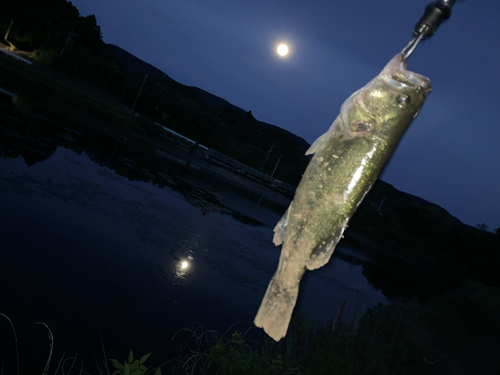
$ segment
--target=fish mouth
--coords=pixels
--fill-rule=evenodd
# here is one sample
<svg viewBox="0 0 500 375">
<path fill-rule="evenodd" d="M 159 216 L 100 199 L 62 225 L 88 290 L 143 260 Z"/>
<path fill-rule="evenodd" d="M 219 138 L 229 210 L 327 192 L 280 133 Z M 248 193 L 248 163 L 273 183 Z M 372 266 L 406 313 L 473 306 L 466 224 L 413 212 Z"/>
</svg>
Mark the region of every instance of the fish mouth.
<svg viewBox="0 0 500 375">
<path fill-rule="evenodd" d="M 409 102 L 414 94 L 421 98 L 425 98 L 427 94 L 431 91 L 431 82 L 429 78 L 417 73 L 413 72 L 407 70 L 407 62 L 404 53 L 400 53 L 391 59 L 378 76 L 377 76 L 365 86 L 354 93 L 342 104 L 340 112 L 340 118 L 342 122 L 344 131 L 352 137 L 365 136 L 372 133 L 373 129 L 372 124 L 362 121 L 358 119 L 354 119 L 352 123 L 349 121 L 348 110 L 352 105 L 360 106 L 364 111 L 372 116 L 378 116 L 374 112 L 374 108 L 369 108 L 365 103 L 367 92 L 368 94 L 372 86 L 376 88 L 372 91 L 377 91 L 386 89 L 397 94 L 398 105 L 402 108 Z"/>
<path fill-rule="evenodd" d="M 383 70 L 381 76 L 384 81 L 392 87 L 398 90 L 408 89 L 423 90 L 426 92 L 430 92 L 432 87 L 430 79 L 420 74 L 407 70 L 407 61 L 404 53 L 400 53 L 392 58 Z"/>
</svg>

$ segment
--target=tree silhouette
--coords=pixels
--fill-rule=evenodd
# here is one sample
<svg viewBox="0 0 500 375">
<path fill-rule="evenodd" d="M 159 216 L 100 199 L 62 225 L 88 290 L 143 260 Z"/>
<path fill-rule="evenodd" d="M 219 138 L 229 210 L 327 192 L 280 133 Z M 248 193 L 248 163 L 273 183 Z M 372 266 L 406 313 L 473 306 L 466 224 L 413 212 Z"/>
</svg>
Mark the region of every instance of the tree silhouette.
<svg viewBox="0 0 500 375">
<path fill-rule="evenodd" d="M 481 224 L 476 224 L 476 228 L 480 229 L 481 230 L 487 231 L 488 229 L 488 225 L 484 223 L 479 223 Z"/>
</svg>

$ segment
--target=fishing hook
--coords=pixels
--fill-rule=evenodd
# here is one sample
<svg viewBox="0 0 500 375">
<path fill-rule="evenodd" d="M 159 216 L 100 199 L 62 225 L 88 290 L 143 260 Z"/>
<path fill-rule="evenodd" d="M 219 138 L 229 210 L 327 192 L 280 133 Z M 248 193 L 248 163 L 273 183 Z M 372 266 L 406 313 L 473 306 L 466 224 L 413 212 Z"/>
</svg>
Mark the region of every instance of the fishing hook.
<svg viewBox="0 0 500 375">
<path fill-rule="evenodd" d="M 415 49 L 424 36 L 427 29 L 425 27 L 419 34 L 414 36 L 414 37 L 402 51 L 405 55 L 403 59 L 406 60 L 408 59 Z"/>
<path fill-rule="evenodd" d="M 425 40 L 431 37 L 436 31 L 442 22 L 448 19 L 451 16 L 453 4 L 458 0 L 436 0 L 433 2 L 428 4 L 425 9 L 424 13 L 415 26 L 413 33 L 414 37 L 406 47 L 402 51 L 405 55 L 404 60 L 408 59 L 415 49 L 421 40 Z"/>
</svg>

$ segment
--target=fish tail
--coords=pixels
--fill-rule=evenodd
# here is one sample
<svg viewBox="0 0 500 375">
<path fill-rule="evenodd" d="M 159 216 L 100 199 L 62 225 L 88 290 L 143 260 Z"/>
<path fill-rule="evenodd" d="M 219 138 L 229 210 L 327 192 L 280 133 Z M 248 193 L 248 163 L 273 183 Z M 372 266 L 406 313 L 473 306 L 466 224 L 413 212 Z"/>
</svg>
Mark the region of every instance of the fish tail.
<svg viewBox="0 0 500 375">
<path fill-rule="evenodd" d="M 297 299 L 299 288 L 299 280 L 290 280 L 290 283 L 283 283 L 283 279 L 278 272 L 273 276 L 254 321 L 255 325 L 264 329 L 267 334 L 276 341 L 278 341 L 285 336 L 287 331 L 294 307 Z"/>
</svg>

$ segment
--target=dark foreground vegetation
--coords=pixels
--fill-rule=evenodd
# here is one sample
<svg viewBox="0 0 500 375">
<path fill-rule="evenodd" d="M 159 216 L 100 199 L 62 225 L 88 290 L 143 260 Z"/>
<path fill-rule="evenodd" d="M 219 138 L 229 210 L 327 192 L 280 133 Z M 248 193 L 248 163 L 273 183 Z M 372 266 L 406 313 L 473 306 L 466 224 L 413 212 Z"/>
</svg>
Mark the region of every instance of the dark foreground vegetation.
<svg viewBox="0 0 500 375">
<path fill-rule="evenodd" d="M 379 181 L 374 187 L 351 221 L 350 227 L 380 246 L 378 251 L 370 251 L 375 262 L 365 266 L 364 273 L 373 285 L 383 290 L 388 297 L 408 299 L 416 296 L 425 301 L 436 296 L 461 287 L 468 278 L 492 287 L 500 287 L 500 232 L 493 233 L 464 224 L 440 207 L 422 199 L 397 190 L 389 184 Z"/>
<path fill-rule="evenodd" d="M 155 353 L 148 358 L 124 352 L 119 362 L 108 362 L 109 372 L 101 358 L 93 365 L 86 363 L 82 373 L 148 373 L 299 374 L 495 374 L 500 367 L 498 356 L 500 323 L 500 235 L 465 225 L 438 206 L 399 191 L 379 180 L 350 223 L 352 229 L 378 246 L 362 241 L 374 262 L 363 262 L 364 273 L 372 284 L 394 301 L 391 305 L 379 306 L 346 322 L 341 305 L 330 325 L 317 329 L 306 319 L 296 318 L 286 338 L 277 344 L 261 337 L 257 339 L 234 329 L 222 335 L 208 329 L 197 328 L 180 331 L 176 338 L 179 351 L 168 355 Z M 304 144 L 287 132 L 257 121 L 250 112 L 202 99 L 198 90 L 180 84 L 164 76 L 149 75 L 134 110 L 143 115 L 136 118 L 130 109 L 144 80 L 144 75 L 130 73 L 103 40 L 95 16 L 81 17 L 74 6 L 64 1 L 11 0 L 0 4 L 0 35 L 10 30 L 5 43 L 13 49 L 24 51 L 40 65 L 28 67 L 0 54 L 0 87 L 18 94 L 13 104 L 3 97 L 0 103 L 2 112 L 28 127 L 35 122 L 39 132 L 49 121 L 61 124 L 77 124 L 83 127 L 82 131 L 71 133 L 72 137 L 90 140 L 85 151 L 99 163 L 105 164 L 117 140 L 122 140 L 120 149 L 148 170 L 146 160 L 154 160 L 150 140 L 162 140 L 162 129 L 151 124 L 156 121 L 205 145 L 214 148 L 258 169 L 262 164 L 270 147 L 276 142 L 271 159 L 283 155 L 276 178 L 296 185 L 307 162 L 304 156 Z M 57 368 L 58 358 L 52 358 L 52 364 L 47 372 L 40 363 L 40 373 L 79 374 L 83 365 L 68 358 Z M 48 157 L 60 143 L 46 142 L 47 151 L 29 154 L 26 148 L 18 154 L 10 148 L 3 157 L 23 156 L 28 164 L 39 162 L 41 156 Z M 1 356 L 0 374 L 17 374 L 15 356 Z M 131 179 L 150 179 L 136 171 L 116 170 Z M 263 170 L 271 173 L 273 163 L 268 163 Z M 29 358 L 29 354 L 21 353 L 21 358 Z"/>
<path fill-rule="evenodd" d="M 480 283 L 468 281 L 462 288 L 422 304 L 416 298 L 408 302 L 379 305 L 349 322 L 344 322 L 342 306 L 329 325 L 314 330 L 314 323 L 302 317 L 297 317 L 293 320 L 286 337 L 278 344 L 261 334 L 257 341 L 247 338 L 248 330 L 244 333 L 231 328 L 223 334 L 202 327 L 180 330 L 174 338 L 177 348 L 176 352 L 168 354 L 123 352 L 123 358 L 106 360 L 106 345 L 97 342 L 92 351 L 98 353 L 92 363 L 82 361 L 82 356 L 64 355 L 60 358 L 53 358 L 48 372 L 42 372 L 44 363 L 37 364 L 30 363 L 32 369 L 39 368 L 42 374 L 205 374 L 367 374 L 373 375 L 406 374 L 495 374 L 499 364 L 497 338 L 500 333 L 500 306 L 498 302 L 498 289 L 487 287 Z M 15 374 L 15 359 L 13 355 L 4 361 L 5 367 L 12 369 L 4 374 Z M 29 366 L 21 363 L 21 370 Z M 43 352 L 48 352 L 47 348 L 39 348 Z"/>
<path fill-rule="evenodd" d="M 268 339 L 262 344 L 255 346 L 240 333 L 236 332 L 223 339 L 215 333 L 199 330 L 187 331 L 191 345 L 177 361 L 177 369 L 203 369 L 202 373 L 247 374 L 455 374 L 469 373 L 474 374 L 488 374 L 495 369 L 494 348 L 484 351 L 485 344 L 493 344 L 500 327 L 500 307 L 496 301 L 499 291 L 474 282 L 468 282 L 461 289 L 423 305 L 416 299 L 403 303 L 396 303 L 384 306 L 380 305 L 370 310 L 363 316 L 345 324 L 342 318 L 342 306 L 330 324 L 318 330 L 314 330 L 312 322 L 299 318 L 294 321 L 284 341 L 277 344 Z M 479 328 L 487 330 L 488 335 L 478 335 Z M 481 341 L 480 347 L 475 346 Z"/>
</svg>

